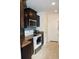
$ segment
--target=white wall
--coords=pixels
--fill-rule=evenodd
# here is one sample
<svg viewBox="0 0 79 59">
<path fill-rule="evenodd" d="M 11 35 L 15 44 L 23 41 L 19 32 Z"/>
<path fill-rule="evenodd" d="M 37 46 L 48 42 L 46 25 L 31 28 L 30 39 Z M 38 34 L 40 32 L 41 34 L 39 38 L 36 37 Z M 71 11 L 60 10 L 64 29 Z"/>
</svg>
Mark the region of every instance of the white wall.
<svg viewBox="0 0 79 59">
<path fill-rule="evenodd" d="M 37 14 L 40 16 L 40 27 L 36 28 L 39 30 L 44 32 L 44 44 L 46 44 L 46 42 L 51 41 L 58 41 L 58 21 L 59 17 L 58 19 L 58 14 L 50 13 L 45 12 L 41 12 Z"/>
<path fill-rule="evenodd" d="M 44 44 L 46 44 L 48 37 L 48 22 L 47 13 L 45 12 L 41 12 L 37 14 L 40 16 L 40 27 L 38 28 L 39 30 L 44 32 Z"/>
<path fill-rule="evenodd" d="M 48 41 L 58 41 L 59 37 L 58 38 L 59 31 L 58 33 L 59 29 L 58 31 L 58 25 L 59 15 L 54 13 L 55 14 L 52 13 L 50 14 L 48 14 Z"/>
</svg>

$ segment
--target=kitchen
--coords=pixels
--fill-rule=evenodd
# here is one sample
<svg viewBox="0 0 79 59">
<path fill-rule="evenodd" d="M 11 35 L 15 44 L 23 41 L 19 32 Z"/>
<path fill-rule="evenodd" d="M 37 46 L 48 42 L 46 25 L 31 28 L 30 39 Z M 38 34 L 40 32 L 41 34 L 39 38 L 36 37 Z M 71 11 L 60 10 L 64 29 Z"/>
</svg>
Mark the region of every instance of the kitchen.
<svg viewBox="0 0 79 59">
<path fill-rule="evenodd" d="M 44 1 L 45 0 L 41 1 L 37 1 L 31 0 L 33 1 L 27 0 L 21 0 L 20 3 L 21 7 L 20 5 L 20 14 L 21 12 L 20 17 L 20 35 L 21 49 L 21 58 L 24 59 L 35 59 L 33 55 L 35 55 L 39 53 L 43 46 L 47 44 L 49 42 L 54 42 L 58 44 L 58 28 L 59 30 L 58 25 L 58 18 L 59 20 L 58 15 L 59 15 L 58 8 L 58 0 L 48 1 L 48 0 L 47 1 L 47 3 L 43 6 L 43 9 L 41 5 L 39 6 L 40 3 Z M 48 2 L 53 2 L 51 6 L 53 5 L 54 8 L 54 9 L 49 6 L 49 3 Z M 45 6 L 48 7 L 49 7 L 52 9 L 46 8 L 48 9 L 44 8 Z M 54 6 L 55 4 L 57 5 L 55 6 Z M 54 10 L 53 12 L 51 11 Z M 56 1 L 56 4 L 55 2 Z"/>
</svg>

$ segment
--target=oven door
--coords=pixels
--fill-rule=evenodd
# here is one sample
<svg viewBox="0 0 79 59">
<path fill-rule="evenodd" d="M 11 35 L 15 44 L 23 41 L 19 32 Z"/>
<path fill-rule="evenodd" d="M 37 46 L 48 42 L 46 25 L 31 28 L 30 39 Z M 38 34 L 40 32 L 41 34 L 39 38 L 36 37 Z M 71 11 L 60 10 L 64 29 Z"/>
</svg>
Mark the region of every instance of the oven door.
<svg viewBox="0 0 79 59">
<path fill-rule="evenodd" d="M 42 35 L 40 33 L 38 36 L 34 36 L 33 38 L 33 42 L 34 50 L 38 48 L 38 47 L 42 45 Z"/>
</svg>

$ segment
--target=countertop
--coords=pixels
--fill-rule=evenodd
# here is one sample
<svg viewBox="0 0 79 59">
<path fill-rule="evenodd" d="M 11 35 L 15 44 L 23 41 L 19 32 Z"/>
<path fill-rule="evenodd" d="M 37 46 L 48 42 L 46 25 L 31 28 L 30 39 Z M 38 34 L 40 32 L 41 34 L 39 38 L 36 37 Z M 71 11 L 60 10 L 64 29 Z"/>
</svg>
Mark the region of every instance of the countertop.
<svg viewBox="0 0 79 59">
<path fill-rule="evenodd" d="M 32 40 L 31 40 L 33 37 L 33 35 L 31 35 L 29 36 L 24 38 L 22 42 L 21 47 L 22 48 L 26 46 L 31 43 L 32 43 Z"/>
<path fill-rule="evenodd" d="M 23 41 L 21 43 L 21 48 L 22 48 L 30 44 L 31 42 L 32 44 L 32 40 L 31 40 L 34 36 L 35 35 L 31 35 L 27 37 L 26 36 L 23 40 L 22 38 Z M 36 34 L 38 35 L 42 33 L 41 31 L 40 33 Z"/>
</svg>

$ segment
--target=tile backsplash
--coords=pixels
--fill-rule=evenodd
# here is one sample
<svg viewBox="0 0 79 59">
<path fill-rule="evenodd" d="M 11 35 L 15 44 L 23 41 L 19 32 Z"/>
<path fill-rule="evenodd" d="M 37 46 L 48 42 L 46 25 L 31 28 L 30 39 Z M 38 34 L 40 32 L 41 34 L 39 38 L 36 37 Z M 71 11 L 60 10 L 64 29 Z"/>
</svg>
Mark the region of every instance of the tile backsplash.
<svg viewBox="0 0 79 59">
<path fill-rule="evenodd" d="M 33 29 L 25 29 L 24 33 L 25 35 L 26 36 L 33 35 L 34 31 Z"/>
</svg>

